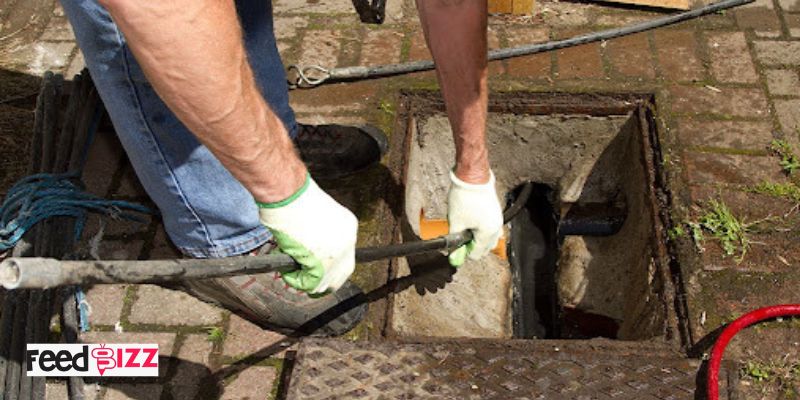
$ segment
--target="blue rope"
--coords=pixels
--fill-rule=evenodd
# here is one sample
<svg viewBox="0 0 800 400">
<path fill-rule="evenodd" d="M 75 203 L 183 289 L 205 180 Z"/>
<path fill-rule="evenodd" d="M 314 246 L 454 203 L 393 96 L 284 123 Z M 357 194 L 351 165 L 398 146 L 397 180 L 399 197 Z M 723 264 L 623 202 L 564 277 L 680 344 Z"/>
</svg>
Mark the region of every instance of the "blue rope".
<svg viewBox="0 0 800 400">
<path fill-rule="evenodd" d="M 118 218 L 141 222 L 146 220 L 133 213 L 155 214 L 150 208 L 132 202 L 104 199 L 83 191 L 77 183 L 78 173 L 47 174 L 43 173 L 26 177 L 17 182 L 8 192 L 0 210 L 0 253 L 13 247 L 23 236 L 28 231 L 39 222 L 52 217 L 70 217 L 76 219 L 74 233 L 76 240 L 80 237 L 89 211 Z"/>
</svg>

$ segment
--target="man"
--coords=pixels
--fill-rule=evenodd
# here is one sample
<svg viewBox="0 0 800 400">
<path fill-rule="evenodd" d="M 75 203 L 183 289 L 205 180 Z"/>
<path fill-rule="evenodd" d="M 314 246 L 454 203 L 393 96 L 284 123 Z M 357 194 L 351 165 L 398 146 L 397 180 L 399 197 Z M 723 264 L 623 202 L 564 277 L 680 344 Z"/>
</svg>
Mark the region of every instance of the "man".
<svg viewBox="0 0 800 400">
<path fill-rule="evenodd" d="M 298 126 L 288 102 L 286 80 L 273 35 L 271 3 L 267 0 L 178 0 L 166 2 L 119 0 L 62 0 L 88 67 L 122 143 L 145 189 L 160 209 L 169 237 L 183 253 L 193 257 L 225 257 L 247 254 L 265 245 L 272 236 L 279 249 L 300 263 L 303 269 L 281 275 L 284 282 L 303 293 L 286 289 L 278 278 L 268 274 L 187 282 L 187 289 L 197 296 L 235 310 L 264 327 L 286 332 L 298 329 L 323 312 L 360 291 L 346 280 L 353 273 L 357 218 L 320 189 L 309 174 L 318 163 L 325 170 L 325 158 L 348 159 L 348 151 L 376 145 L 382 135 L 369 128 L 322 127 L 317 130 Z M 451 264 L 459 266 L 467 255 L 475 259 L 485 256 L 496 243 L 502 228 L 502 217 L 489 164 L 485 138 L 487 106 L 486 0 L 418 0 L 418 7 L 427 42 L 435 61 L 457 149 L 448 210 L 451 232 L 472 229 L 475 240 L 450 255 Z M 320 328 L 317 334 L 340 335 L 354 326 L 365 312 L 366 304 L 352 309 Z M 347 145 L 342 151 L 336 143 L 326 145 L 322 139 L 333 132 Z M 295 146 L 305 155 L 310 168 L 301 159 Z"/>
</svg>

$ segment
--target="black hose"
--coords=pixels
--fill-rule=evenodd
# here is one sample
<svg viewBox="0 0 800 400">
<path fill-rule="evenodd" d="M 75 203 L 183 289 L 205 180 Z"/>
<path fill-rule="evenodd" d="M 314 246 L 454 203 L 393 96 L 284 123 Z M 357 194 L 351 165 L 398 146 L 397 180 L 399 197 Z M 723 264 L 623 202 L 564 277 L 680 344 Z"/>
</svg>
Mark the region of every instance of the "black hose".
<svg viewBox="0 0 800 400">
<path fill-rule="evenodd" d="M 566 39 L 540 43 L 529 44 L 516 47 L 493 50 L 488 53 L 488 61 L 500 60 L 566 48 L 589 43 L 616 38 L 658 28 L 696 18 L 709 14 L 750 3 L 755 0 L 724 0 L 692 10 L 686 11 L 621 28 L 617 28 L 581 35 Z M 291 88 L 310 88 L 326 83 L 331 83 L 385 77 L 435 69 L 434 61 L 429 60 L 373 66 L 357 66 L 327 69 L 317 66 L 305 66 L 289 65 L 288 70 L 296 70 L 298 77 L 296 82 L 292 82 Z M 322 74 L 323 78 L 313 78 L 306 75 L 311 73 Z"/>
</svg>

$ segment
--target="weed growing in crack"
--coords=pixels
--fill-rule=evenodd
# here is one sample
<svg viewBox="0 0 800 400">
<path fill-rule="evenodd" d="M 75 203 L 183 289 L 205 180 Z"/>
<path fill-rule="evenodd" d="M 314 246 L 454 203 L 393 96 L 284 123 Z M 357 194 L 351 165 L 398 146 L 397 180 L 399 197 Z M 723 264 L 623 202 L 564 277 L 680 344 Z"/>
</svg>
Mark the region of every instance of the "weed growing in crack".
<svg viewBox="0 0 800 400">
<path fill-rule="evenodd" d="M 221 343 L 224 338 L 225 334 L 223 329 L 219 327 L 214 326 L 207 328 L 207 341 L 214 343 Z"/>
<path fill-rule="evenodd" d="M 745 375 L 759 382 L 770 379 L 771 376 L 769 367 L 760 363 L 752 362 L 748 362 L 744 368 Z"/>
<path fill-rule="evenodd" d="M 800 168 L 800 158 L 795 154 L 791 145 L 783 140 L 773 140 L 771 144 L 770 149 L 774 154 L 781 158 L 780 165 L 785 173 L 790 176 Z"/>
<path fill-rule="evenodd" d="M 719 240 L 721 246 L 726 256 L 736 256 L 736 263 L 741 262 L 746 254 L 751 244 L 748 235 L 749 230 L 756 223 L 747 223 L 733 215 L 729 208 L 724 202 L 712 199 L 708 203 L 707 209 L 697 222 L 688 222 L 694 240 L 699 249 L 703 250 L 702 244 L 705 239 L 705 233 L 710 234 L 714 239 Z"/>
<path fill-rule="evenodd" d="M 784 198 L 800 204 L 800 186 L 792 182 L 784 183 L 774 183 L 765 181 L 750 189 L 751 192 L 757 193 L 779 198 Z"/>
<path fill-rule="evenodd" d="M 776 389 L 784 394 L 793 394 L 795 389 L 800 381 L 800 363 L 786 362 L 786 356 L 783 360 L 777 361 L 771 361 L 766 363 L 749 361 L 742 367 L 742 376 L 746 378 L 761 384 L 765 384 L 769 383 L 776 385 L 770 391 L 766 386 L 762 388 L 762 392 L 773 391 Z M 796 398 L 794 397 L 782 397 L 785 398 Z"/>
</svg>

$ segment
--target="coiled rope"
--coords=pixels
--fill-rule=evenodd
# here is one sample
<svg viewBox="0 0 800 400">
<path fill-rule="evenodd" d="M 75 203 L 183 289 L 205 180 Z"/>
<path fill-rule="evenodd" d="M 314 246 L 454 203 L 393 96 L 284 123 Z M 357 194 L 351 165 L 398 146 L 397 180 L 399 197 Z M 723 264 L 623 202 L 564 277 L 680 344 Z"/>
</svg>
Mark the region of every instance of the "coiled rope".
<svg viewBox="0 0 800 400">
<path fill-rule="evenodd" d="M 78 182 L 79 172 L 69 173 L 42 173 L 28 176 L 20 180 L 9 190 L 0 210 L 0 254 L 10 249 L 34 226 L 41 221 L 55 217 L 68 217 L 75 218 L 74 233 L 76 239 L 80 237 L 89 212 L 101 214 L 117 219 L 123 219 L 141 222 L 146 222 L 138 214 L 154 214 L 153 210 L 145 206 L 127 201 L 105 199 L 83 191 Z"/>
</svg>

